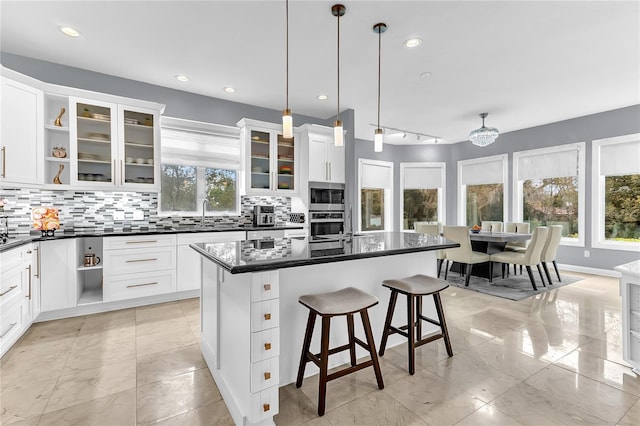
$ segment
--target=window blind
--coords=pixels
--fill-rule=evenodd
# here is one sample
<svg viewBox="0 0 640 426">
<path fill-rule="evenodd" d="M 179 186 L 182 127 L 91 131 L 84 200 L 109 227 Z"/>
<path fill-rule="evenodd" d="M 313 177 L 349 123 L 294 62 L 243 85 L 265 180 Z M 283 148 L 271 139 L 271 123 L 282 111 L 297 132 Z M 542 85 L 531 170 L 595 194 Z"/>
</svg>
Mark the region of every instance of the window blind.
<svg viewBox="0 0 640 426">
<path fill-rule="evenodd" d="M 600 148 L 600 171 L 601 175 L 616 175 L 635 174 L 640 173 L 640 138 L 636 140 L 622 143 L 615 143 L 603 144 Z"/>
<path fill-rule="evenodd" d="M 392 185 L 391 167 L 387 165 L 383 165 L 370 163 L 362 163 L 362 175 L 360 184 L 361 188 L 375 189 L 379 188 L 386 189 L 390 189 Z"/>
<path fill-rule="evenodd" d="M 163 117 L 161 121 L 161 162 L 165 164 L 171 164 L 189 166 L 195 166 L 236 170 L 240 169 L 241 153 L 240 128 L 225 126 L 168 117 Z"/>
<path fill-rule="evenodd" d="M 525 152 L 514 154 L 517 159 L 517 179 L 521 181 L 534 179 L 578 176 L 578 168 L 579 148 L 576 146 L 572 146 L 565 150 L 540 153 L 531 152 L 530 154 Z"/>
<path fill-rule="evenodd" d="M 491 184 L 504 183 L 506 177 L 504 174 L 504 158 L 497 158 L 486 161 L 469 163 L 460 162 L 459 164 L 461 169 L 461 180 L 460 185 L 472 185 Z"/>
<path fill-rule="evenodd" d="M 442 176 L 442 167 L 414 166 L 404 167 L 404 176 L 403 189 L 435 189 L 443 187 Z"/>
</svg>

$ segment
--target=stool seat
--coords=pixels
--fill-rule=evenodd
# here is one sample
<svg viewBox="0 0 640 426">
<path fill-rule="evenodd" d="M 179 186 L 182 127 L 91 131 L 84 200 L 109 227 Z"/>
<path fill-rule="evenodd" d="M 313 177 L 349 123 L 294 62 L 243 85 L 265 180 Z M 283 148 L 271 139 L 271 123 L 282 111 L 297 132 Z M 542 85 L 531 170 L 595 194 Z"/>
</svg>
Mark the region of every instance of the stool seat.
<svg viewBox="0 0 640 426">
<path fill-rule="evenodd" d="M 299 296 L 299 302 L 320 315 L 344 315 L 357 312 L 375 305 L 378 303 L 378 298 L 357 288 L 349 287 L 334 292 Z"/>
<path fill-rule="evenodd" d="M 383 286 L 393 289 L 403 293 L 407 293 L 415 295 L 428 295 L 439 292 L 445 289 L 450 285 L 445 281 L 434 277 L 418 274 L 413 276 L 399 279 L 383 280 Z"/>
</svg>

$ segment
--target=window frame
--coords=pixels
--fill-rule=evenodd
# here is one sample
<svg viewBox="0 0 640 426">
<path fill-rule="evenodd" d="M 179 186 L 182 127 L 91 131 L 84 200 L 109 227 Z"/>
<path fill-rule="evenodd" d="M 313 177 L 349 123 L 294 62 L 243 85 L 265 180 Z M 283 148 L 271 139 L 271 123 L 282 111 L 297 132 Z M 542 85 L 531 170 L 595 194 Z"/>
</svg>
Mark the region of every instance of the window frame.
<svg viewBox="0 0 640 426">
<path fill-rule="evenodd" d="M 592 213 L 591 246 L 594 248 L 619 250 L 640 252 L 640 243 L 633 242 L 609 241 L 604 238 L 605 216 L 605 177 L 613 175 L 605 175 L 601 174 L 601 148 L 604 146 L 625 143 L 640 139 L 640 133 L 626 135 L 596 140 L 592 140 Z"/>
<path fill-rule="evenodd" d="M 462 174 L 464 166 L 493 162 L 500 160 L 502 163 L 502 173 L 503 177 L 502 182 L 494 182 L 494 184 L 498 183 L 502 183 L 503 187 L 503 221 L 508 222 L 509 189 L 508 168 L 508 154 L 500 154 L 497 155 L 458 161 L 457 166 L 458 198 L 458 213 L 457 218 L 459 226 L 466 226 L 466 213 L 467 207 L 466 199 L 467 193 L 466 189 L 467 185 L 462 183 Z"/>
<path fill-rule="evenodd" d="M 517 222 L 523 222 L 523 209 L 524 205 L 523 198 L 523 181 L 518 180 L 518 159 L 522 157 L 544 155 L 567 151 L 578 150 L 578 239 L 563 237 L 561 239 L 560 245 L 581 247 L 585 247 L 586 227 L 585 223 L 586 207 L 586 165 L 585 150 L 586 146 L 585 142 L 569 143 L 550 147 L 514 152 L 512 160 L 513 166 L 513 208 L 512 221 Z M 543 179 L 546 177 L 538 177 Z"/>
<path fill-rule="evenodd" d="M 358 161 L 358 179 L 357 202 L 357 209 L 358 213 L 357 222 L 357 228 L 359 233 L 385 232 L 389 232 L 393 230 L 393 225 L 394 221 L 393 216 L 393 203 L 394 175 L 394 163 L 386 161 L 359 158 Z M 363 166 L 370 165 L 382 167 L 388 167 L 390 170 L 390 177 L 389 188 L 384 188 L 384 212 L 385 220 L 383 226 L 383 230 L 373 231 L 362 231 L 362 216 L 361 205 L 362 199 L 361 192 L 363 188 L 362 183 Z"/>
<path fill-rule="evenodd" d="M 440 174 L 442 183 L 441 187 L 436 188 L 438 197 L 437 208 L 437 221 L 442 224 L 445 224 L 446 212 L 446 162 L 400 162 L 400 184 L 399 186 L 400 192 L 399 229 L 402 232 L 415 232 L 414 230 L 408 229 L 404 229 L 404 196 L 405 170 L 409 168 L 436 168 L 440 169 Z"/>
</svg>

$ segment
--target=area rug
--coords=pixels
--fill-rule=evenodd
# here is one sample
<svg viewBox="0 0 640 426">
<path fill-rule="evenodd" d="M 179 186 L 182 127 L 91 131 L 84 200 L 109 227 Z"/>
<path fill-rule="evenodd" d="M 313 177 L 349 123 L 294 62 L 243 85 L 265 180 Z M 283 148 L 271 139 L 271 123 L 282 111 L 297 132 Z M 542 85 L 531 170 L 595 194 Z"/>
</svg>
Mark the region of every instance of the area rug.
<svg viewBox="0 0 640 426">
<path fill-rule="evenodd" d="M 458 273 L 449 271 L 447 281 L 450 285 L 482 293 L 517 301 L 568 285 L 583 280 L 583 278 L 570 276 L 561 274 L 562 282 L 557 282 L 557 277 L 553 274 L 553 285 L 542 286 L 539 276 L 535 271 L 536 284 L 538 290 L 534 291 L 526 271 L 521 275 L 515 275 L 511 274 L 503 279 L 499 277 L 494 278 L 492 283 L 489 283 L 488 279 L 480 277 L 472 276 L 468 287 L 465 287 L 465 278 Z M 444 270 L 441 276 L 444 279 Z"/>
</svg>

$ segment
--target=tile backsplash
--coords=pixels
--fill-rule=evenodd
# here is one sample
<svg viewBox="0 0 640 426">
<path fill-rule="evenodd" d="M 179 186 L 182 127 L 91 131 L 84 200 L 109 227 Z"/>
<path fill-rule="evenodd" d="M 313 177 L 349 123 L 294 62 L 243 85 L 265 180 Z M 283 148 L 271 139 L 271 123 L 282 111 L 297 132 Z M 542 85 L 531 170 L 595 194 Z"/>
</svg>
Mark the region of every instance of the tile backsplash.
<svg viewBox="0 0 640 426">
<path fill-rule="evenodd" d="M 9 234 L 27 234 L 32 230 L 31 209 L 38 206 L 58 207 L 61 226 L 61 230 L 82 229 L 90 228 L 99 231 L 107 229 L 138 228 L 151 228 L 200 223 L 200 216 L 162 216 L 158 214 L 158 193 L 86 191 L 61 191 L 17 188 L 1 188 L 0 197 L 7 200 L 4 210 L 9 222 Z M 230 225 L 251 226 L 253 218 L 253 207 L 258 204 L 275 205 L 276 224 L 283 224 L 288 221 L 291 210 L 291 198 L 283 196 L 242 196 L 241 201 L 241 214 L 237 216 L 224 215 L 206 217 L 206 224 L 211 225 Z"/>
</svg>

